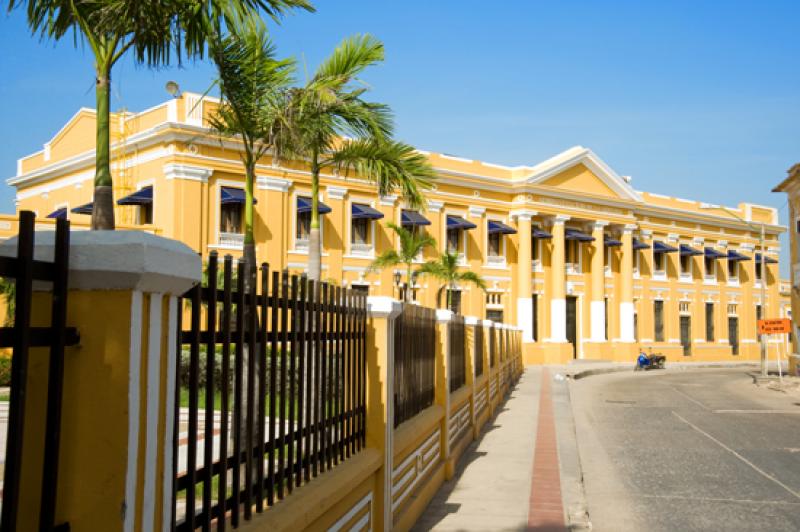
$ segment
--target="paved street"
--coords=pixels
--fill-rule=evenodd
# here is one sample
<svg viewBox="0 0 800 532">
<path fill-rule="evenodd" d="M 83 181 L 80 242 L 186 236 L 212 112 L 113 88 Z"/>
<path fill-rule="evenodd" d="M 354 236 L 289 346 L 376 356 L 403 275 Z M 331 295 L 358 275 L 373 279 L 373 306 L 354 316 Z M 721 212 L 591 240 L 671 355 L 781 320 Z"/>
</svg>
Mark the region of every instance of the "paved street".
<svg viewBox="0 0 800 532">
<path fill-rule="evenodd" d="M 634 531 L 747 530 L 800 531 L 800 401 L 797 397 L 755 387 L 745 370 L 707 370 L 637 373 L 629 372 L 596 376 L 571 382 L 571 395 L 590 520 L 594 530 L 615 532 Z"/>
</svg>

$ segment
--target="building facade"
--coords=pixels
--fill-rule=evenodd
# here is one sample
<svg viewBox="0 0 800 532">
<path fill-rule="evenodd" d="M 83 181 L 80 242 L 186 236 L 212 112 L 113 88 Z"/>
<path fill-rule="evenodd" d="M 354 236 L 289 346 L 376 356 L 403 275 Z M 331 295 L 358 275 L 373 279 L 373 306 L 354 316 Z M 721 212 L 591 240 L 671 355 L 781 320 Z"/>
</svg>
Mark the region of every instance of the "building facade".
<svg viewBox="0 0 800 532">
<path fill-rule="evenodd" d="M 632 361 L 639 349 L 665 353 L 669 360 L 756 360 L 759 356 L 756 316 L 777 317 L 789 300 L 781 294 L 777 260 L 780 226 L 775 208 L 743 203 L 731 209 L 639 191 L 588 148 L 573 147 L 537 165 L 511 167 L 426 152 L 439 177 L 423 212 L 409 211 L 396 196 L 378 197 L 374 187 L 365 180 L 328 171 L 321 176 L 323 279 L 378 295 L 398 295 L 398 271 L 369 272 L 368 267 L 374 256 L 398 242 L 384 224 L 390 221 L 430 233 L 439 243 L 419 261 L 432 259 L 445 249 L 458 253 L 462 266 L 480 274 L 487 282 L 487 291 L 460 285 L 451 298 L 462 313 L 517 324 L 523 329 L 525 358 L 528 363 L 561 363 L 574 358 Z M 140 113 L 114 113 L 112 146 L 117 222 L 119 228 L 146 230 L 183 241 L 205 256 L 212 251 L 237 255 L 242 249 L 243 171 L 236 142 L 215 137 L 204 126 L 218 101 L 188 93 Z M 17 209 L 34 210 L 39 217 L 67 216 L 77 229 L 89 224 L 94 170 L 94 110 L 82 109 L 40 151 L 18 160 L 17 175 L 7 180 L 16 190 Z M 302 164 L 276 163 L 267 155 L 257 167 L 255 232 L 257 257 L 275 269 L 304 273 L 308 256 L 310 173 Z M 439 285 L 433 278 L 419 277 L 412 288 L 416 302 L 435 307 Z M 761 272 L 754 224 L 765 226 L 768 264 Z M 0 233 L 14 233 L 15 216 L 0 217 Z M 774 338 L 769 349 L 786 351 L 785 342 Z M 766 301 L 761 301 L 759 286 L 766 282 Z"/>
<path fill-rule="evenodd" d="M 782 192 L 787 194 L 789 210 L 790 242 L 791 282 L 787 283 L 790 295 L 791 316 L 793 320 L 793 326 L 792 343 L 789 355 L 790 366 L 789 371 L 795 375 L 800 375 L 800 346 L 798 346 L 798 334 L 800 334 L 800 162 L 791 167 L 787 173 L 786 179 L 773 189 L 773 192 Z"/>
</svg>

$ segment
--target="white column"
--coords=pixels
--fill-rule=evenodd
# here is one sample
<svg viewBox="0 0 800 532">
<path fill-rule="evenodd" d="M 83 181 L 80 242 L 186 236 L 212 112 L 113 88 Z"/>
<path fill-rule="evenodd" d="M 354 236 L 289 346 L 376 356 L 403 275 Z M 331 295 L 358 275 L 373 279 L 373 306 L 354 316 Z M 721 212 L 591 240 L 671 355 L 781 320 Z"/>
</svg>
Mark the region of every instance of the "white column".
<svg viewBox="0 0 800 532">
<path fill-rule="evenodd" d="M 533 319 L 531 274 L 532 256 L 532 250 L 531 219 L 537 212 L 523 209 L 510 214 L 517 219 L 518 239 L 517 291 L 517 324 L 522 330 L 523 342 L 533 342 Z"/>
<path fill-rule="evenodd" d="M 562 343 L 567 341 L 566 336 L 566 283 L 565 260 L 565 221 L 569 220 L 569 216 L 557 215 L 554 219 L 552 230 L 553 253 L 551 261 L 552 279 L 551 320 L 551 328 L 550 341 Z"/>
<path fill-rule="evenodd" d="M 596 221 L 593 226 L 594 248 L 594 253 L 591 260 L 591 297 L 590 304 L 591 326 L 591 342 L 603 342 L 607 341 L 606 334 L 605 284 L 605 273 L 604 256 L 606 252 L 604 241 L 604 229 L 609 223 L 605 221 Z"/>
<path fill-rule="evenodd" d="M 620 298 L 620 341 L 625 342 L 635 342 L 634 324 L 633 281 L 633 262 L 632 233 L 637 225 L 629 224 L 624 226 L 622 237 L 622 249 L 620 279 L 621 283 Z"/>
</svg>

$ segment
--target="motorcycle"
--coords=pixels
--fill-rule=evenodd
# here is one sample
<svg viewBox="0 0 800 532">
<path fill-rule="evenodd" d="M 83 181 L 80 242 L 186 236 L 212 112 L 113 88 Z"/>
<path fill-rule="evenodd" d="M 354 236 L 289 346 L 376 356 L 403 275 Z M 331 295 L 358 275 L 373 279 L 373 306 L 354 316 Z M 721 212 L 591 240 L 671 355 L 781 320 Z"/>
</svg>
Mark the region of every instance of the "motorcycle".
<svg viewBox="0 0 800 532">
<path fill-rule="evenodd" d="M 660 353 L 650 353 L 649 355 L 641 352 L 637 358 L 637 362 L 634 368 L 634 371 L 648 370 L 653 369 L 664 369 L 666 357 Z"/>
</svg>

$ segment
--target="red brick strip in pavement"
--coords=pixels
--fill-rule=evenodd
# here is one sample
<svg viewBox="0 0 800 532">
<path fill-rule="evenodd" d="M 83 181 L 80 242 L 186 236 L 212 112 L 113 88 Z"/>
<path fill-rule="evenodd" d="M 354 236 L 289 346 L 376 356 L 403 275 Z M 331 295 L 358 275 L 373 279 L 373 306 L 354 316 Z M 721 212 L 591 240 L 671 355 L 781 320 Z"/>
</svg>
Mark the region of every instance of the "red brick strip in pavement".
<svg viewBox="0 0 800 532">
<path fill-rule="evenodd" d="M 528 530 L 540 532 L 562 532 L 567 530 L 565 523 L 560 482 L 560 476 L 554 413 L 551 392 L 551 382 L 548 368 L 543 368 L 541 374 L 541 381 L 537 433 L 534 454 L 534 459 L 528 520 Z"/>
</svg>

